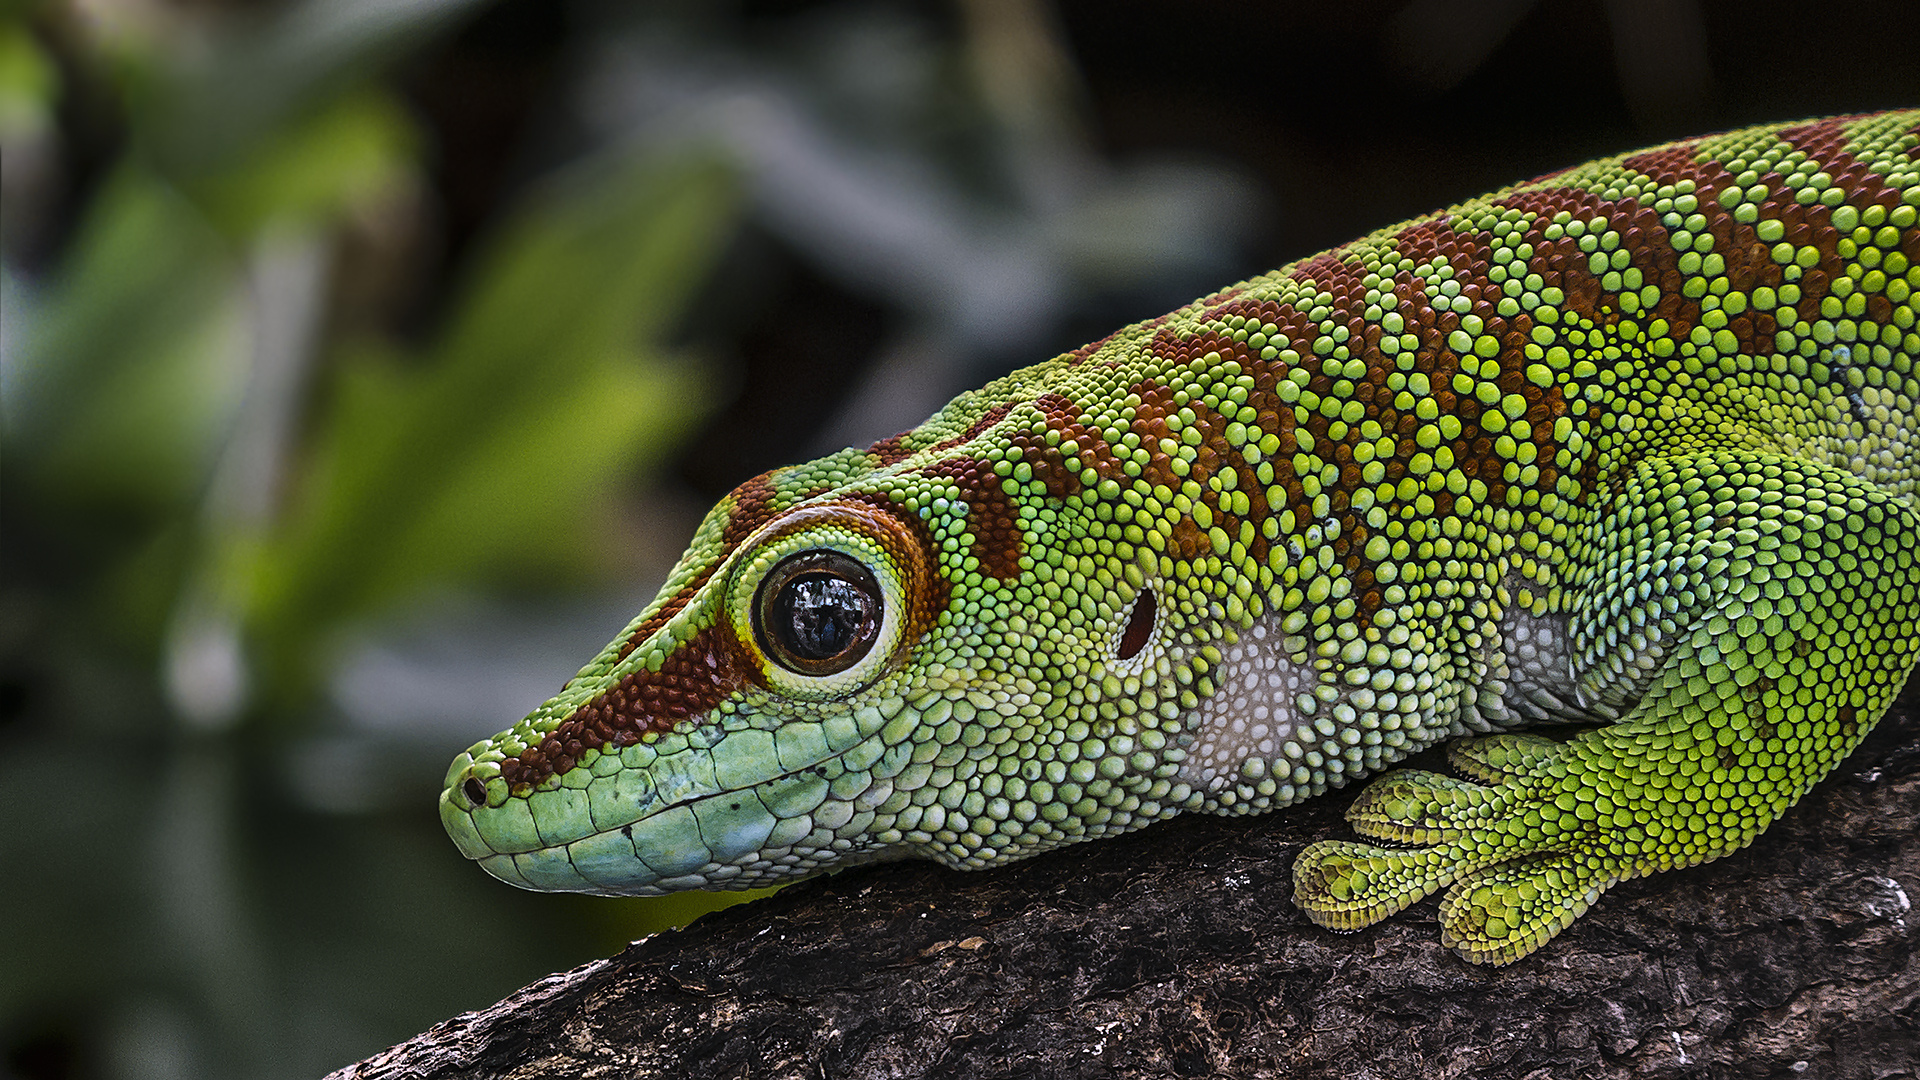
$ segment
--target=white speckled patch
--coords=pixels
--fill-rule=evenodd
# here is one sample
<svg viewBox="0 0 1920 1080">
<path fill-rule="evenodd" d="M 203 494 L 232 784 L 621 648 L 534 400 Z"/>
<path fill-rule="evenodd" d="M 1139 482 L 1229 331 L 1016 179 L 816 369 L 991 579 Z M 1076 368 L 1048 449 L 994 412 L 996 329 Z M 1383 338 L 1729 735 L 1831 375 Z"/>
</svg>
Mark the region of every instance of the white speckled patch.
<svg viewBox="0 0 1920 1080">
<path fill-rule="evenodd" d="M 1527 612 L 1510 610 L 1500 619 L 1498 647 L 1501 655 L 1478 687 L 1477 707 L 1488 730 L 1508 729 L 1542 723 L 1590 721 L 1614 717 L 1614 710 L 1583 700 L 1573 675 L 1567 615 L 1537 616 Z"/>
<path fill-rule="evenodd" d="M 1247 812 L 1287 805 L 1364 775 L 1446 737 L 1506 730 L 1542 723 L 1592 721 L 1613 715 L 1613 709 L 1582 700 L 1572 675 L 1565 616 L 1508 611 L 1465 666 L 1464 685 L 1450 688 L 1426 675 L 1428 664 L 1415 663 L 1416 671 L 1380 669 L 1362 683 L 1315 668 L 1302 640 L 1287 640 L 1274 617 L 1259 619 L 1222 652 L 1222 661 L 1214 670 L 1215 691 L 1192 711 L 1180 777 L 1202 794 L 1210 809 Z M 1418 705 L 1437 698 L 1439 715 Z"/>
<path fill-rule="evenodd" d="M 1318 680 L 1312 671 L 1286 657 L 1276 619 L 1258 619 L 1235 643 L 1223 650 L 1223 662 L 1216 670 L 1216 692 L 1197 707 L 1194 740 L 1182 765 L 1181 778 L 1202 791 L 1220 791 L 1241 776 L 1243 763 L 1251 756 L 1270 760 L 1281 755 L 1282 743 L 1295 738 L 1299 728 L 1296 700 L 1301 693 L 1310 693 Z"/>
</svg>

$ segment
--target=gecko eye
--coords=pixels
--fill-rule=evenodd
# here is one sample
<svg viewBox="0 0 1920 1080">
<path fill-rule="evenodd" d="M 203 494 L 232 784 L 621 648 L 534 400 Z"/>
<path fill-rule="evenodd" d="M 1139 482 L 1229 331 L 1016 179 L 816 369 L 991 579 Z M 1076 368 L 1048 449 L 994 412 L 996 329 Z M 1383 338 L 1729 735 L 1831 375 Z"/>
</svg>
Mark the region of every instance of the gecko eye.
<svg viewBox="0 0 1920 1080">
<path fill-rule="evenodd" d="M 884 610 L 881 589 L 873 574 L 859 562 L 837 551 L 820 549 L 801 552 L 782 561 L 762 580 L 753 608 L 755 634 L 763 651 L 783 667 L 804 676 L 834 675 L 853 666 L 871 650 L 880 630 Z"/>
</svg>

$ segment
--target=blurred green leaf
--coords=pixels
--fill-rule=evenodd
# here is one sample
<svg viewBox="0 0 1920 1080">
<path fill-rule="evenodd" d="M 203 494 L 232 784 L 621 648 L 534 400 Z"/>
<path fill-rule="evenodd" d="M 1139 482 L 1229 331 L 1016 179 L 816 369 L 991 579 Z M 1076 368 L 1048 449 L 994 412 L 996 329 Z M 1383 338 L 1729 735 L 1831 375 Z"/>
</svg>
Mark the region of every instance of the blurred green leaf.
<svg viewBox="0 0 1920 1080">
<path fill-rule="evenodd" d="M 15 462 L 48 502 L 119 524 L 129 538 L 185 514 L 197 502 L 247 390 L 250 368 L 245 241 L 265 227 L 320 223 L 404 180 L 415 156 L 414 135 L 405 115 L 387 97 L 364 91 L 344 97 L 267 141 L 225 173 L 203 177 L 191 199 L 136 157 L 124 161 L 95 199 L 51 290 L 33 301 L 9 377 L 4 436 Z"/>
<path fill-rule="evenodd" d="M 299 123 L 276 129 L 234 162 L 233 167 L 202 179 L 189 188 L 208 215 L 233 235 L 244 235 L 267 224 L 326 221 L 357 205 L 365 205 L 405 183 L 418 156 L 417 135 L 411 120 L 389 95 L 364 88 L 342 96 Z"/>
<path fill-rule="evenodd" d="M 718 248 L 736 199 L 727 173 L 710 161 L 624 162 L 602 164 L 537 199 L 498 237 L 437 346 L 416 366 L 366 351 L 346 361 L 287 527 L 261 553 L 251 624 L 268 684 L 297 684 L 312 671 L 311 646 L 329 630 L 427 589 L 556 574 L 577 576 L 605 564 L 611 517 L 625 479 L 668 448 L 707 407 L 709 391 L 702 370 L 661 351 L 660 340 Z"/>
<path fill-rule="evenodd" d="M 180 51 L 192 59 L 169 67 L 149 90 L 129 103 L 138 110 L 133 125 L 149 156 L 168 174 L 182 179 L 223 169 L 304 113 L 345 92 L 485 4 L 488 0 L 303 0 L 267 20 L 248 25 L 236 19 L 215 28 L 210 48 Z"/>
<path fill-rule="evenodd" d="M 148 169 L 126 162 L 98 194 L 54 286 L 33 305 L 10 374 L 4 434 L 11 459 L 47 503 L 101 516 L 138 530 L 177 514 L 196 497 L 246 385 L 242 297 L 227 246 L 189 202 Z"/>
<path fill-rule="evenodd" d="M 59 72 L 21 22 L 0 21 L 0 139 L 11 138 L 40 131 L 50 124 L 50 117 L 60 85 Z M 0 10 L 0 20 L 8 17 Z"/>
</svg>

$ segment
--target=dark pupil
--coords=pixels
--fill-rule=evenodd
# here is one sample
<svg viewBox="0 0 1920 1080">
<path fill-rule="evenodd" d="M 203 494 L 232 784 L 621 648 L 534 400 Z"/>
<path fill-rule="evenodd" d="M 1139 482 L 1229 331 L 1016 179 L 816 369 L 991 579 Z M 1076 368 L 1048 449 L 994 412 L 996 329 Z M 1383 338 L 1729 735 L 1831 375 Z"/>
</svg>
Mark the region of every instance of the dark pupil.
<svg viewBox="0 0 1920 1080">
<path fill-rule="evenodd" d="M 854 582 L 825 573 L 816 573 L 794 579 L 783 587 L 776 601 L 776 623 L 784 632 L 785 644 L 792 653 L 806 660 L 826 660 L 845 652 L 871 619 L 869 598 Z"/>
</svg>

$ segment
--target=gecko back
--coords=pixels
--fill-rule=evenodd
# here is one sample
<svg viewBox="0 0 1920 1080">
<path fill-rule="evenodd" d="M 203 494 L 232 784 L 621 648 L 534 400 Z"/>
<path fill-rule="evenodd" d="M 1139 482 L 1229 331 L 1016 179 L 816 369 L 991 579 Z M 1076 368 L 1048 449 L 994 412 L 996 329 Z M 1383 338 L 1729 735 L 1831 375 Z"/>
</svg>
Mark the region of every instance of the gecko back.
<svg viewBox="0 0 1920 1080">
<path fill-rule="evenodd" d="M 1369 843 L 1315 843 L 1296 864 L 1296 901 L 1321 924 L 1351 930 L 1443 888 L 1442 937 L 1471 960 L 1506 963 L 1540 946 L 1617 880 L 1709 860 L 1744 845 L 1848 753 L 1891 703 L 1920 652 L 1920 160 L 1920 112 L 1751 128 L 1599 161 L 1493 194 L 1253 279 L 961 396 L 915 431 L 749 480 L 712 511 L 656 601 L 554 698 L 517 725 L 455 759 L 440 806 L 450 834 L 493 874 L 523 887 L 613 893 L 753 887 L 863 861 L 924 856 L 958 868 L 992 865 L 1189 811 L 1247 813 L 1288 806 L 1448 738 L 1461 778 L 1404 770 L 1376 781 L 1349 815 Z M 1569 723 L 1556 740 L 1517 729 Z"/>
</svg>

